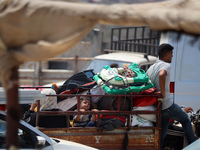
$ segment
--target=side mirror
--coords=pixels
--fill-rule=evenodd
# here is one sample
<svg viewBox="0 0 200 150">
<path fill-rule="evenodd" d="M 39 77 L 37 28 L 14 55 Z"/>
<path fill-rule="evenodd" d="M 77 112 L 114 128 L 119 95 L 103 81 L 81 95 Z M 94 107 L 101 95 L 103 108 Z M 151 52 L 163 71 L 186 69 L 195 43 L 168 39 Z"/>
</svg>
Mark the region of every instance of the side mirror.
<svg viewBox="0 0 200 150">
<path fill-rule="evenodd" d="M 37 138 L 37 148 L 43 148 L 45 146 L 46 140 L 45 138 L 40 136 L 36 136 Z"/>
</svg>

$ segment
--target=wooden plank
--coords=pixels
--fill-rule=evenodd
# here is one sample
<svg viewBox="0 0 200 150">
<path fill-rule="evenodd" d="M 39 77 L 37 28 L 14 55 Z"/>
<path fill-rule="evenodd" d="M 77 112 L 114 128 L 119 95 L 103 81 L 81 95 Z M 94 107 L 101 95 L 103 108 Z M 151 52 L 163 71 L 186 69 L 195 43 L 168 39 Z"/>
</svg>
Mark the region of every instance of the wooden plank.
<svg viewBox="0 0 200 150">
<path fill-rule="evenodd" d="M 56 138 L 67 140 L 80 143 L 83 144 L 101 149 L 106 149 L 121 150 L 123 145 L 124 138 L 127 130 L 126 128 L 119 128 L 112 131 L 108 131 L 104 130 L 102 132 L 97 130 L 98 129 L 94 127 L 92 128 L 73 128 L 56 130 L 48 129 L 40 129 L 41 131 L 49 136 Z M 128 145 L 127 149 L 138 149 L 142 148 L 145 149 L 159 149 L 158 138 L 159 140 L 159 129 L 157 128 L 152 128 L 140 129 L 136 127 L 136 129 L 132 129 L 128 131 Z"/>
</svg>

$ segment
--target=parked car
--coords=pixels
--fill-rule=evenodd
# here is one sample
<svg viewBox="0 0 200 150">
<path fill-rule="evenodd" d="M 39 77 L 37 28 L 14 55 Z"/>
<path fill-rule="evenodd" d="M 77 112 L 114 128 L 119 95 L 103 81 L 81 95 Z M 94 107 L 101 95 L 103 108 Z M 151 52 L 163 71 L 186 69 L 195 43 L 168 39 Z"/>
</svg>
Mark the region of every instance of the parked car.
<svg viewBox="0 0 200 150">
<path fill-rule="evenodd" d="M 93 59 L 89 64 L 90 65 L 86 66 L 85 70 L 93 69 L 94 71 L 94 73 L 96 73 L 100 72 L 103 68 L 103 67 L 107 65 L 111 65 L 113 63 L 117 63 L 119 67 L 122 67 L 124 63 L 129 64 L 133 63 L 137 63 L 139 68 L 140 68 L 146 71 L 150 66 L 151 65 L 157 60 L 157 57 L 155 56 L 148 55 L 144 53 L 126 52 L 116 52 L 114 53 L 104 54 L 96 56 Z"/>
<path fill-rule="evenodd" d="M 96 150 L 98 149 L 94 148 L 77 143 L 59 139 L 53 138 L 51 138 L 44 134 L 34 127 L 25 122 L 21 120 L 20 122 L 20 126 L 18 130 L 18 134 L 20 149 L 24 149 L 33 150 L 37 149 L 46 150 Z M 5 149 L 6 135 L 6 114 L 4 111 L 0 111 L 0 149 Z"/>
</svg>

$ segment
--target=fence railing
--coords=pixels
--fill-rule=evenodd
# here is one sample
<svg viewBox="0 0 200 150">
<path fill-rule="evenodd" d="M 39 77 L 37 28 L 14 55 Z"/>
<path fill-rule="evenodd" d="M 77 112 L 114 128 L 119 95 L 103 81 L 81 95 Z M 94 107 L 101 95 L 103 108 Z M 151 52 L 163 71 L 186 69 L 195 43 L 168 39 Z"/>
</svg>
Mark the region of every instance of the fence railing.
<svg viewBox="0 0 200 150">
<path fill-rule="evenodd" d="M 111 50 L 116 50 L 134 52 L 138 52 L 147 53 L 147 54 L 156 56 L 157 54 L 157 48 L 159 44 L 160 38 L 160 32 L 158 31 L 151 30 L 149 27 L 145 26 L 138 26 L 134 27 L 127 27 L 113 28 L 111 31 Z"/>
<path fill-rule="evenodd" d="M 155 111 L 151 111 L 147 110 L 145 111 L 123 110 L 124 106 L 123 102 L 121 100 L 124 95 L 89 95 L 71 94 L 61 94 L 57 95 L 45 95 L 51 97 L 56 96 L 63 97 L 76 97 L 77 103 L 77 111 L 70 110 L 64 111 L 60 111 L 56 113 L 54 112 L 56 111 L 40 111 L 39 107 L 38 106 L 37 111 L 37 116 L 36 127 L 38 124 L 38 117 L 45 115 L 43 116 L 51 115 L 51 114 L 59 116 L 60 115 L 67 115 L 65 116 L 69 119 L 65 121 L 69 121 L 70 115 L 85 114 L 93 114 L 98 115 L 97 123 L 97 127 L 100 127 L 100 115 L 121 115 L 130 116 L 128 117 L 127 118 L 127 126 L 131 127 L 130 115 L 133 114 L 155 114 L 156 116 L 156 123 L 155 127 L 159 127 L 160 129 L 161 123 L 161 101 L 159 100 L 155 103 L 156 105 L 156 109 Z M 83 111 L 85 112 L 80 111 L 80 97 L 111 97 L 116 98 L 117 104 L 117 109 L 115 110 L 100 111 L 96 112 L 92 111 Z M 125 96 L 130 98 L 129 100 L 136 98 L 139 98 L 144 97 L 142 98 L 149 97 L 156 97 L 157 99 L 160 98 L 158 94 L 142 95 L 137 94 L 133 95 L 129 95 L 129 94 Z M 69 122 L 67 122 L 67 128 L 69 128 Z M 40 101 L 38 100 L 37 102 L 40 107 Z"/>
</svg>

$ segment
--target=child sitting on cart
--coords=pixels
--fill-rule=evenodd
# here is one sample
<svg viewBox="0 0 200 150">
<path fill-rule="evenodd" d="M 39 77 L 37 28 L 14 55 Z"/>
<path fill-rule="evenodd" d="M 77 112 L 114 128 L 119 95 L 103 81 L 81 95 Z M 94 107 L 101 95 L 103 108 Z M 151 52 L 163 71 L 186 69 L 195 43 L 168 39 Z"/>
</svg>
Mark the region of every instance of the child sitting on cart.
<svg viewBox="0 0 200 150">
<path fill-rule="evenodd" d="M 73 118 L 73 126 L 76 127 L 95 127 L 96 125 L 96 116 L 95 114 L 91 115 L 86 114 L 84 115 L 74 115 Z M 85 112 L 83 111 L 88 111 L 90 110 L 91 100 L 89 97 L 80 97 L 80 110 L 78 111 Z M 90 111 L 98 111 L 97 109 L 93 109 Z M 77 111 L 76 109 L 75 111 Z"/>
</svg>

